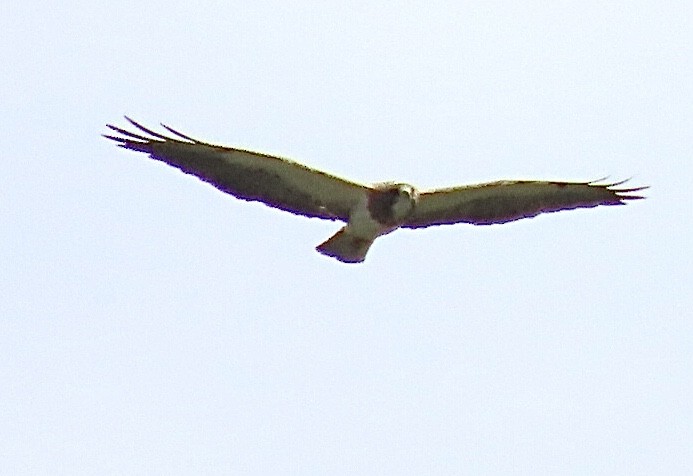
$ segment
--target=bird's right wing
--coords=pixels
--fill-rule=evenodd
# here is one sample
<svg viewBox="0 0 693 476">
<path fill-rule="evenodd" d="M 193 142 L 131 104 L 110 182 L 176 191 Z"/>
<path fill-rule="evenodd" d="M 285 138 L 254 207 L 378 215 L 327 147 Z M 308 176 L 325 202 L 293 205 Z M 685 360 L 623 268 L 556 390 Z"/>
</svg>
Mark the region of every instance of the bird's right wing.
<svg viewBox="0 0 693 476">
<path fill-rule="evenodd" d="M 305 166 L 287 159 L 245 150 L 213 145 L 192 138 L 163 125 L 174 137 L 169 137 L 155 132 L 126 117 L 129 122 L 140 131 L 134 133 L 112 125 L 107 126 L 120 135 L 103 135 L 109 139 L 118 142 L 121 147 L 149 154 L 152 158 L 166 163 L 211 184 L 218 189 L 243 200 L 260 201 L 269 206 L 301 215 L 326 219 L 348 221 L 351 208 L 355 207 L 369 188 Z"/>
</svg>

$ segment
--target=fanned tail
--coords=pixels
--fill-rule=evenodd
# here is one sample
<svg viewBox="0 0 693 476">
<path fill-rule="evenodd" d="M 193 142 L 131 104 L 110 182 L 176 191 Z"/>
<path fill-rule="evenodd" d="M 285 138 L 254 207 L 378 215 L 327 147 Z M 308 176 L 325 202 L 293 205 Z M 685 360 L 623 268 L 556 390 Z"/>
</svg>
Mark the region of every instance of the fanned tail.
<svg viewBox="0 0 693 476">
<path fill-rule="evenodd" d="M 358 263 L 363 262 L 369 249 L 373 242 L 373 239 L 366 239 L 354 236 L 349 233 L 345 226 L 329 239 L 316 247 L 317 251 L 327 256 L 333 257 L 340 261 L 347 263 Z"/>
</svg>

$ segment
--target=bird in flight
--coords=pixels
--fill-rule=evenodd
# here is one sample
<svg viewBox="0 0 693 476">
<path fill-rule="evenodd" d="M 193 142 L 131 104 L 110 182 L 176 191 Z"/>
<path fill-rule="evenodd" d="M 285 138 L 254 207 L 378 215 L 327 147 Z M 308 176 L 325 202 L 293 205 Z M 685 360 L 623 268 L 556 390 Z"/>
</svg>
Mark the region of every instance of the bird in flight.
<svg viewBox="0 0 693 476">
<path fill-rule="evenodd" d="M 240 149 L 209 144 L 190 137 L 162 124 L 171 136 L 155 132 L 126 117 L 136 132 L 111 125 L 106 126 L 119 135 L 104 135 L 124 148 L 148 154 L 152 158 L 166 163 L 211 184 L 218 189 L 242 200 L 259 201 L 269 206 L 304 216 L 346 222 L 335 235 L 316 247 L 317 251 L 346 263 L 363 262 L 369 249 L 376 238 L 400 228 L 420 228 L 438 225 L 461 223 L 480 225 L 498 224 L 535 216 L 542 213 L 604 205 L 623 205 L 626 201 L 644 198 L 636 193 L 649 187 L 621 188 L 623 182 L 600 184 L 596 182 L 571 182 L 506 180 L 480 184 L 421 191 L 408 184 L 389 182 L 370 185 L 359 184 L 303 165 L 288 159 Z"/>
</svg>

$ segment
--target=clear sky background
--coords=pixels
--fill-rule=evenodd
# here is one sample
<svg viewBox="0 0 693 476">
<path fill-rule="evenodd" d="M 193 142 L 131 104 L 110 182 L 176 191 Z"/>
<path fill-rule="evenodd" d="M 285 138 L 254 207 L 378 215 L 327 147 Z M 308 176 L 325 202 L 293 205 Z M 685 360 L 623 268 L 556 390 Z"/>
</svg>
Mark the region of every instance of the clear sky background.
<svg viewBox="0 0 693 476">
<path fill-rule="evenodd" d="M 0 140 L 3 148 L 0 187 L 0 474 L 693 474 L 693 364 L 691 175 L 693 170 L 693 7 L 689 1 L 441 2 L 269 2 L 9 1 L 0 5 Z M 340 224 L 300 217 L 229 197 L 196 179 L 102 139 L 106 122 L 124 126 L 124 113 L 154 128 L 161 121 L 199 139 L 283 155 L 361 182 L 405 181 L 424 188 L 507 179 L 591 180 L 606 176 L 651 186 L 646 199 L 625 206 L 573 211 L 492 227 L 453 226 L 399 231 L 377 240 L 363 265 L 345 265 L 313 251 Z"/>
</svg>

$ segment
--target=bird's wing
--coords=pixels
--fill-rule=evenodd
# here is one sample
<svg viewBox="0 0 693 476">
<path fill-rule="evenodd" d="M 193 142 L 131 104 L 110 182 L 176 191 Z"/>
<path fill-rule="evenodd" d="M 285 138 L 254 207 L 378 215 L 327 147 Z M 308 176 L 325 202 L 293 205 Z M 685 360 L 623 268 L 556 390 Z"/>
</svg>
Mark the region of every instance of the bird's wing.
<svg viewBox="0 0 693 476">
<path fill-rule="evenodd" d="M 120 135 L 103 135 L 109 139 L 118 142 L 121 147 L 149 154 L 152 158 L 166 163 L 211 184 L 218 189 L 243 200 L 260 201 L 269 206 L 305 216 L 325 219 L 348 221 L 350 211 L 359 201 L 369 188 L 302 165 L 287 159 L 244 150 L 208 144 L 182 134 L 162 124 L 174 137 L 169 137 L 155 132 L 126 117 L 139 133 L 134 133 L 112 125 L 107 126 Z"/>
<path fill-rule="evenodd" d="M 648 187 L 626 188 L 618 188 L 623 182 L 608 184 L 598 184 L 594 182 L 505 181 L 436 190 L 420 193 L 418 203 L 413 214 L 402 227 L 409 228 L 418 228 L 436 225 L 460 223 L 468 223 L 478 225 L 497 224 L 535 216 L 542 213 L 579 208 L 587 208 L 602 205 L 623 205 L 628 200 L 639 199 L 644 197 L 632 194 Z"/>
</svg>

